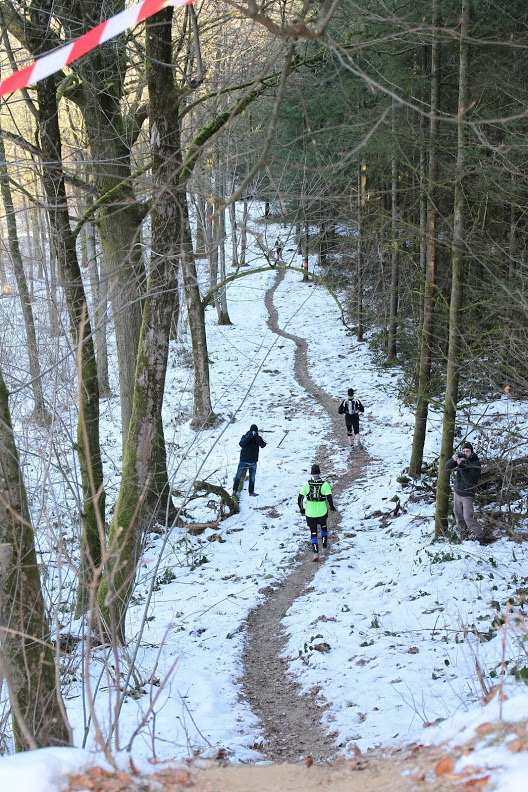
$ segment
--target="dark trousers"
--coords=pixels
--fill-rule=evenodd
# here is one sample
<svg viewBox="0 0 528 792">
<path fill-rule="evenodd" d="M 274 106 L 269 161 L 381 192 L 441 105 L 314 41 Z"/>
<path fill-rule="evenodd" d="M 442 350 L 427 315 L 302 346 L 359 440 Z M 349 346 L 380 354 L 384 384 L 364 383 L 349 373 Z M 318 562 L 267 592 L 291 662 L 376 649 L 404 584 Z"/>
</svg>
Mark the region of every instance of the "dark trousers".
<svg viewBox="0 0 528 792">
<path fill-rule="evenodd" d="M 359 434 L 359 414 L 352 414 L 346 413 L 345 418 L 347 433 L 350 437 L 353 433 L 355 435 Z"/>
<path fill-rule="evenodd" d="M 244 462 L 240 461 L 236 473 L 233 484 L 233 492 L 236 493 L 245 470 L 248 470 L 249 478 L 249 482 L 248 489 L 249 493 L 254 493 L 255 483 L 257 462 Z"/>
<path fill-rule="evenodd" d="M 306 517 L 307 524 L 310 529 L 312 549 L 314 553 L 318 553 L 319 548 L 318 545 L 318 525 L 321 529 L 321 544 L 323 549 L 327 549 L 327 539 L 328 535 L 327 526 L 328 513 L 319 517 Z"/>
</svg>

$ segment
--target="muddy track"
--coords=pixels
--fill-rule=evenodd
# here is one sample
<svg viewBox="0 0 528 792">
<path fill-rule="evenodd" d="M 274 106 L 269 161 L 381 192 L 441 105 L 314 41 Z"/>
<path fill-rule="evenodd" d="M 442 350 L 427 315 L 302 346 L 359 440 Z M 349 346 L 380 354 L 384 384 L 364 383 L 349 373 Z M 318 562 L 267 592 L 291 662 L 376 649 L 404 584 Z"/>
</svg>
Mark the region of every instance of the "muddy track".
<svg viewBox="0 0 528 792">
<path fill-rule="evenodd" d="M 251 612 L 247 620 L 245 646 L 243 654 L 244 672 L 241 682 L 244 696 L 261 722 L 264 735 L 262 750 L 266 757 L 275 762 L 297 762 L 309 755 L 316 761 L 334 759 L 339 750 L 321 724 L 324 702 L 315 695 L 305 695 L 287 673 L 287 661 L 280 656 L 286 644 L 287 637 L 282 626 L 282 616 L 299 596 L 307 590 L 317 570 L 310 553 L 303 549 L 291 574 L 276 587 L 271 589 L 264 603 Z M 295 377 L 298 383 L 324 408 L 331 420 L 331 431 L 323 439 L 313 458 L 328 458 L 328 447 L 335 451 L 336 446 L 345 449 L 346 441 L 343 418 L 337 414 L 337 398 L 326 393 L 308 375 L 308 344 L 305 340 L 280 329 L 278 325 L 278 313 L 273 303 L 274 294 L 284 280 L 284 270 L 277 272 L 275 283 L 265 294 L 265 304 L 269 313 L 268 326 L 275 333 L 295 343 Z M 324 472 L 330 475 L 334 495 L 338 508 L 340 494 L 363 476 L 364 465 L 368 462 L 368 454 L 362 452 L 351 459 L 347 473 L 336 478 L 328 468 Z M 330 556 L 332 535 L 339 534 L 340 520 L 337 512 L 330 527 Z"/>
</svg>

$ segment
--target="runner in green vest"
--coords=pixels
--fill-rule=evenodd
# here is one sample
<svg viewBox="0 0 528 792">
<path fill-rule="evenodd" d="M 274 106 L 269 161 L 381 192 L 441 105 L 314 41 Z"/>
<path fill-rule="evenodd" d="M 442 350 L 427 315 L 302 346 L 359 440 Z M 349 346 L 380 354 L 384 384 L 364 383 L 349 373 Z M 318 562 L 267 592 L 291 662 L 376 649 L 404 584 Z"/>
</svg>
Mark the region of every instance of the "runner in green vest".
<svg viewBox="0 0 528 792">
<path fill-rule="evenodd" d="M 329 484 L 321 478 L 319 464 L 313 464 L 311 468 L 311 478 L 302 485 L 298 498 L 298 504 L 301 514 L 306 516 L 307 525 L 310 529 L 313 554 L 313 561 L 319 561 L 319 550 L 317 530 L 319 525 L 321 529 L 321 542 L 322 550 L 326 550 L 328 533 L 327 528 L 328 509 L 336 511 L 333 501 L 331 488 Z"/>
</svg>

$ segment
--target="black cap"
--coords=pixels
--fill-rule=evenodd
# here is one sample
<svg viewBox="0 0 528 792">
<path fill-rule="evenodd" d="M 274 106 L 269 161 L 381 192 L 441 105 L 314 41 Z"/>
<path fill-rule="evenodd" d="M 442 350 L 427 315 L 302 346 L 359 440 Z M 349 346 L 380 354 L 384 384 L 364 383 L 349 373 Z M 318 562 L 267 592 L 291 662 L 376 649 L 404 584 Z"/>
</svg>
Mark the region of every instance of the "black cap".
<svg viewBox="0 0 528 792">
<path fill-rule="evenodd" d="M 462 447 L 462 449 L 466 449 L 466 448 L 472 451 L 473 453 L 473 447 L 471 443 L 467 442 L 465 442 Z"/>
<path fill-rule="evenodd" d="M 350 388 L 348 390 L 348 395 L 349 397 L 353 397 L 354 393 L 354 389 Z"/>
<path fill-rule="evenodd" d="M 253 432 L 258 432 L 258 428 L 256 424 L 252 424 L 250 427 L 250 431 Z"/>
<path fill-rule="evenodd" d="M 317 464 L 313 464 L 311 467 L 311 474 L 315 475 L 319 475 L 320 473 L 320 466 Z"/>
</svg>

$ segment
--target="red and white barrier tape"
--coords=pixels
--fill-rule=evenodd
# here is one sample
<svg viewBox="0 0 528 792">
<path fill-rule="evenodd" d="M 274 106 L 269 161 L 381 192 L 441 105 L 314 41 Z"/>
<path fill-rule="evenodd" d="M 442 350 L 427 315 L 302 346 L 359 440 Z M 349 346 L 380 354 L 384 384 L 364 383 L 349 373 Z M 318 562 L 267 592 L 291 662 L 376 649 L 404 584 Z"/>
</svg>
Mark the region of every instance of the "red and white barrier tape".
<svg viewBox="0 0 528 792">
<path fill-rule="evenodd" d="M 166 7 L 171 5 L 177 7 L 193 4 L 194 0 L 143 0 L 131 7 L 118 13 L 68 44 L 54 50 L 44 55 L 26 67 L 15 72 L 0 83 L 0 97 L 30 85 L 50 76 L 113 37 L 121 33 Z"/>
</svg>

